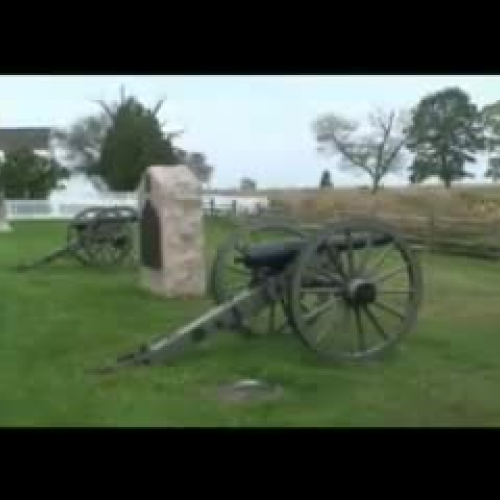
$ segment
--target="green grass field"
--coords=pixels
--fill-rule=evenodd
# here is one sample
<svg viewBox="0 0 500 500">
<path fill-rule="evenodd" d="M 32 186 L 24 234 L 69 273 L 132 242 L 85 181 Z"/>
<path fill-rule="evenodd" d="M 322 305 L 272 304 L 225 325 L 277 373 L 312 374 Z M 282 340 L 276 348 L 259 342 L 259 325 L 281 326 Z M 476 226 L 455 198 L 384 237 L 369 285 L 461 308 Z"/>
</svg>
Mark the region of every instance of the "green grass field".
<svg viewBox="0 0 500 500">
<path fill-rule="evenodd" d="M 0 306 L 0 424 L 4 426 L 495 426 L 500 424 L 500 263 L 424 255 L 422 259 L 425 281 L 425 300 L 418 326 L 406 340 L 398 354 L 384 361 L 364 366 L 321 367 L 293 336 L 279 336 L 249 341 L 228 333 L 216 338 L 208 349 L 194 351 L 172 366 L 121 371 L 105 377 L 84 374 L 85 369 L 99 366 L 151 339 L 186 323 L 210 307 L 210 300 L 161 300 L 139 289 L 137 273 L 132 266 L 113 272 L 95 272 L 69 260 L 19 275 L 10 269 L 17 263 L 37 257 L 64 241 L 65 229 L 61 223 L 15 223 L 13 233 L 0 235 L 0 280 L 3 291 Z M 214 395 L 219 384 L 250 377 L 264 379 L 284 385 L 284 398 L 274 402 L 239 404 L 220 402 Z M 227 231 L 221 223 L 206 224 L 207 260 L 209 264 L 216 246 Z"/>
</svg>

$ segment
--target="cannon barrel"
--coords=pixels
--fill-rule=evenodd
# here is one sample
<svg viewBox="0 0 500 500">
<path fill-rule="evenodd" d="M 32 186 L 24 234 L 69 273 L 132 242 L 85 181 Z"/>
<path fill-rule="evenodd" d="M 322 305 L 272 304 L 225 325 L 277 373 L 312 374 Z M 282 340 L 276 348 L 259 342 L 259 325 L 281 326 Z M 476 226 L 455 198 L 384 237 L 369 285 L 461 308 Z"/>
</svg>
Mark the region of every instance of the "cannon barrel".
<svg viewBox="0 0 500 500">
<path fill-rule="evenodd" d="M 267 267 L 279 271 L 284 269 L 290 262 L 294 260 L 307 244 L 309 240 L 306 238 L 297 238 L 275 242 L 255 244 L 247 248 L 242 255 L 235 259 L 235 263 L 241 263 L 249 268 Z M 386 235 L 379 236 L 370 240 L 368 235 L 358 234 L 353 236 L 350 244 L 353 250 L 359 250 L 366 247 L 369 242 L 375 247 L 378 247 L 389 244 L 392 240 L 392 236 Z M 345 237 L 340 237 L 335 235 L 320 245 L 319 250 L 324 251 L 331 247 L 340 252 L 346 252 L 349 248 L 349 244 Z"/>
<path fill-rule="evenodd" d="M 84 220 L 76 220 L 70 221 L 70 225 L 74 227 L 83 228 L 89 227 L 97 222 L 105 224 L 118 223 L 133 223 L 138 222 L 139 218 L 138 215 L 129 215 L 125 216 L 121 216 L 117 217 L 109 216 L 99 216 L 95 218 Z"/>
</svg>

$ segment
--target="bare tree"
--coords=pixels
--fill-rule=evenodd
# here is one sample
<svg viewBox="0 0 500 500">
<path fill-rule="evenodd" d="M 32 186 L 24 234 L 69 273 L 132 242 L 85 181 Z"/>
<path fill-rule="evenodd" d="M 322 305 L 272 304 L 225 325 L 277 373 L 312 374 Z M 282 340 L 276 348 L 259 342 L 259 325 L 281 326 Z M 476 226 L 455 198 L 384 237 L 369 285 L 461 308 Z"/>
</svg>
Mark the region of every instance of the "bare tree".
<svg viewBox="0 0 500 500">
<path fill-rule="evenodd" d="M 488 159 L 488 168 L 486 172 L 485 173 L 485 177 L 490 178 L 491 178 L 493 182 L 497 182 L 500 181 L 500 158 L 498 157 L 492 157 Z"/>
<path fill-rule="evenodd" d="M 359 123 L 336 114 L 332 113 L 321 116 L 313 123 L 313 130 L 321 153 L 328 155 L 337 155 L 341 156 L 340 169 L 359 171 L 368 175 L 372 182 L 372 192 L 377 192 L 381 181 L 387 174 L 399 171 L 403 165 L 403 151 L 406 144 L 405 128 L 408 121 L 406 113 L 392 111 L 387 113 L 382 110 L 378 110 L 368 115 L 368 129 L 365 133 L 359 134 L 361 128 Z"/>
<path fill-rule="evenodd" d="M 111 124 L 109 117 L 104 113 L 94 116 L 87 116 L 79 119 L 67 130 L 55 130 L 52 134 L 52 142 L 57 149 L 61 149 L 64 153 L 64 160 L 72 165 L 74 170 L 84 172 L 90 169 L 99 159 L 100 153 L 107 131 Z"/>
</svg>

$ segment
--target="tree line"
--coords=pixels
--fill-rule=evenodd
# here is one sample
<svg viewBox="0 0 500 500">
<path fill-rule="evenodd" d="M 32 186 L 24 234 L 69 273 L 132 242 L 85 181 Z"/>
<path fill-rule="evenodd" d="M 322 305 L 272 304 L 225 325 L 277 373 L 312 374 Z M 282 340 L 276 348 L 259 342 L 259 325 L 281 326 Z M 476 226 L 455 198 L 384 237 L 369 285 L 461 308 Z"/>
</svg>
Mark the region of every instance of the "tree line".
<svg viewBox="0 0 500 500">
<path fill-rule="evenodd" d="M 313 131 L 319 152 L 330 157 L 338 157 L 338 169 L 367 174 L 370 179 L 372 192 L 376 192 L 380 187 L 382 179 L 391 173 L 399 174 L 406 169 L 410 184 L 419 184 L 430 177 L 437 176 L 446 188 L 450 188 L 453 182 L 475 175 L 466 169 L 468 164 L 477 165 L 476 154 L 488 153 L 488 167 L 485 175 L 495 181 L 500 180 L 500 101 L 479 108 L 464 90 L 458 87 L 450 87 L 425 96 L 409 111 L 389 111 L 377 110 L 369 114 L 367 122 L 363 124 L 335 113 L 324 114 L 313 122 Z M 323 187 L 331 186 L 331 179 L 325 170 L 319 184 Z"/>
<path fill-rule="evenodd" d="M 485 175 L 495 181 L 500 180 L 500 101 L 479 108 L 465 91 L 457 87 L 451 87 L 425 96 L 411 110 L 374 110 L 364 124 L 335 113 L 328 113 L 318 117 L 313 124 L 313 131 L 320 154 L 339 158 L 338 168 L 367 175 L 370 179 L 373 193 L 380 188 L 382 180 L 389 174 L 407 172 L 409 183 L 416 184 L 436 175 L 448 189 L 455 181 L 474 176 L 466 167 L 477 164 L 477 153 L 488 153 L 488 168 Z M 149 109 L 135 97 L 127 95 L 122 87 L 118 101 L 110 102 L 98 101 L 96 113 L 78 119 L 67 129 L 54 131 L 51 142 L 56 150 L 62 152 L 62 160 L 56 160 L 55 155 L 43 159 L 30 150 L 10 151 L 0 163 L 0 185 L 5 197 L 20 199 L 43 199 L 73 172 L 82 172 L 91 178 L 102 180 L 111 191 L 135 191 L 146 167 L 153 164 L 173 165 L 181 163 L 187 165 L 202 182 L 208 182 L 214 170 L 203 153 L 186 151 L 175 144 L 182 131 L 164 132 L 165 123 L 158 117 L 164 101 L 160 100 Z M 320 182 L 321 187 L 330 187 L 334 184 L 329 173 L 325 171 Z M 257 188 L 252 180 L 243 178 L 241 187 L 247 190 Z"/>
<path fill-rule="evenodd" d="M 98 112 L 79 118 L 68 129 L 52 131 L 51 143 L 53 149 L 62 153 L 62 159 L 56 160 L 54 153 L 48 158 L 41 157 L 29 150 L 9 151 L 0 163 L 0 184 L 5 198 L 18 199 L 44 199 L 55 189 L 61 187 L 61 181 L 68 178 L 72 172 L 79 172 L 104 182 L 110 190 L 120 192 L 133 191 L 137 188 L 144 171 L 150 165 L 156 164 L 167 165 L 184 164 L 188 166 L 201 182 L 209 182 L 214 168 L 207 163 L 206 155 L 199 152 L 189 152 L 175 145 L 175 140 L 181 135 L 182 131 L 166 133 L 162 130 L 166 123 L 159 120 L 159 113 L 164 101 L 160 101 L 150 108 L 141 103 L 136 97 L 126 95 L 122 87 L 119 100 L 109 103 L 98 101 Z"/>
</svg>

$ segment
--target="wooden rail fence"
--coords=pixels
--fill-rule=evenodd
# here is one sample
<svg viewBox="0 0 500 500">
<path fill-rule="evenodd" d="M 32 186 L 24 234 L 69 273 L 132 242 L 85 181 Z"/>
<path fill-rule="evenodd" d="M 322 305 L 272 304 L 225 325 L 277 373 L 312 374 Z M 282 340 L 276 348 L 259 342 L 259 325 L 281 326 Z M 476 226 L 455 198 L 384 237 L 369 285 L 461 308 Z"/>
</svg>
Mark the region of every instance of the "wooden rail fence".
<svg viewBox="0 0 500 500">
<path fill-rule="evenodd" d="M 488 219 L 467 219 L 446 217 L 431 213 L 427 216 L 412 216 L 383 213 L 370 214 L 392 225 L 400 231 L 415 248 L 429 252 L 460 255 L 472 257 L 477 257 L 500 260 L 500 220 Z M 366 217 L 367 213 L 351 212 L 336 212 L 334 219 L 341 219 L 356 216 Z"/>
</svg>

